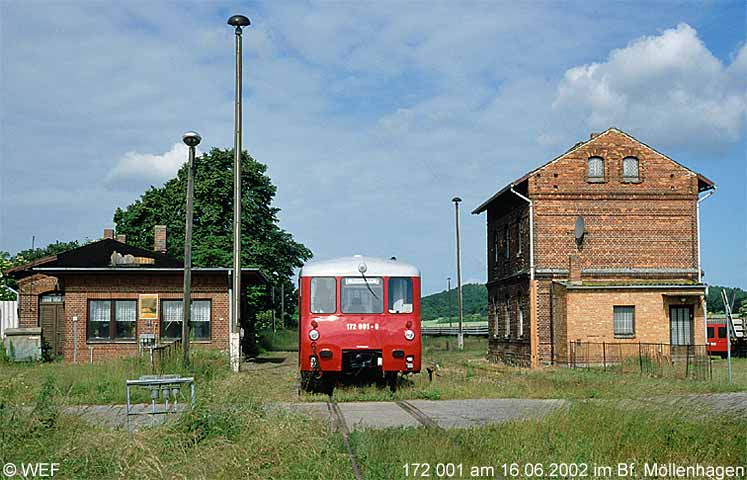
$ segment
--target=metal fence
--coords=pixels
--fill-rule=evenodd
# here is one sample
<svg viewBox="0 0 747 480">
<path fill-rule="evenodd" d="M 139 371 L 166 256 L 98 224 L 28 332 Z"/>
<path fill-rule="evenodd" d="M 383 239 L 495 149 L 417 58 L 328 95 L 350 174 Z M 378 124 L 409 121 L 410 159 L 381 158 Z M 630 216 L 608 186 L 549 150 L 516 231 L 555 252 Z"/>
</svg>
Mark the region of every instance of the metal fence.
<svg viewBox="0 0 747 480">
<path fill-rule="evenodd" d="M 9 328 L 18 328 L 19 324 L 18 317 L 18 301 L 0 301 L 0 339 L 5 337 L 5 330 Z"/>
<path fill-rule="evenodd" d="M 708 380 L 712 379 L 711 363 L 705 345 L 674 345 L 659 343 L 618 343 L 570 342 L 568 353 L 569 367 L 574 368 L 602 368 L 606 371 L 622 373 L 637 373 L 661 377 L 688 378 L 702 380 Z"/>
<path fill-rule="evenodd" d="M 454 336 L 458 335 L 459 330 L 458 326 L 454 326 L 450 327 L 446 326 L 421 326 L 421 334 L 431 336 L 445 336 L 449 335 Z M 462 331 L 464 335 L 483 336 L 487 336 L 489 333 L 489 328 L 486 324 L 481 326 L 463 326 Z"/>
</svg>

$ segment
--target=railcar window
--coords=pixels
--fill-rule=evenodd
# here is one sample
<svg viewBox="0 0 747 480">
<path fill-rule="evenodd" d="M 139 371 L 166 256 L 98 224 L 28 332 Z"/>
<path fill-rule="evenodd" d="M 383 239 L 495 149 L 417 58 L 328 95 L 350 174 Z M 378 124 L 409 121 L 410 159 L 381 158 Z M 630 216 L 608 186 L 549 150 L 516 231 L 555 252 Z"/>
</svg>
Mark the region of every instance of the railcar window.
<svg viewBox="0 0 747 480">
<path fill-rule="evenodd" d="M 341 290 L 342 310 L 343 313 L 364 313 L 368 314 L 379 313 L 383 313 L 383 279 L 379 277 L 347 277 L 342 280 Z"/>
<path fill-rule="evenodd" d="M 726 328 L 727 327 L 718 327 L 718 334 L 719 338 L 725 338 L 727 337 Z"/>
<path fill-rule="evenodd" d="M 408 278 L 398 278 L 394 277 L 388 279 L 388 309 L 389 313 L 412 313 L 413 309 L 412 279 Z"/>
<path fill-rule="evenodd" d="M 310 297 L 311 303 L 311 312 L 317 314 L 331 314 L 336 312 L 336 279 L 333 277 L 313 277 L 311 281 Z"/>
<path fill-rule="evenodd" d="M 707 337 L 710 338 L 714 338 L 714 327 L 707 327 Z"/>
</svg>

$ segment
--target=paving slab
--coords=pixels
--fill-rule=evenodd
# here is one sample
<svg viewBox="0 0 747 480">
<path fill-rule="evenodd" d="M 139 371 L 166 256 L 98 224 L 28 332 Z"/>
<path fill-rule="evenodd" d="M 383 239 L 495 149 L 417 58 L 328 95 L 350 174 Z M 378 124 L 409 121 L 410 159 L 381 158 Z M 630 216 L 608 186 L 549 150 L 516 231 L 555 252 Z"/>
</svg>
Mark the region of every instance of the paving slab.
<svg viewBox="0 0 747 480">
<path fill-rule="evenodd" d="M 416 427 L 421 425 L 418 421 L 394 402 L 344 402 L 338 404 L 340 410 L 345 418 L 345 422 L 350 430 L 360 430 L 370 428 L 407 427 Z"/>
<path fill-rule="evenodd" d="M 408 402 L 413 405 L 443 428 L 462 428 L 529 418 L 541 418 L 560 408 L 566 407 L 569 403 L 563 400 L 509 399 L 471 399 L 467 400 L 444 400 L 440 401 L 426 400 L 412 400 Z"/>
</svg>

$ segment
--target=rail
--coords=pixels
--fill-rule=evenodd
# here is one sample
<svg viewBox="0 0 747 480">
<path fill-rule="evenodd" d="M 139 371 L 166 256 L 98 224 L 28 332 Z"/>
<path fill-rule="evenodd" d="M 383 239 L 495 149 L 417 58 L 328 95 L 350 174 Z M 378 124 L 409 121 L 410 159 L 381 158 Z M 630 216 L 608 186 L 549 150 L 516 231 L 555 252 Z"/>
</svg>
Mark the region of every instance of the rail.
<svg viewBox="0 0 747 480">
<path fill-rule="evenodd" d="M 427 326 L 421 326 L 421 334 L 431 336 L 456 336 L 459 332 L 458 326 L 447 327 L 437 326 L 439 327 Z M 463 326 L 462 331 L 464 335 L 479 336 L 489 336 L 489 328 L 486 324 L 480 326 Z"/>
</svg>

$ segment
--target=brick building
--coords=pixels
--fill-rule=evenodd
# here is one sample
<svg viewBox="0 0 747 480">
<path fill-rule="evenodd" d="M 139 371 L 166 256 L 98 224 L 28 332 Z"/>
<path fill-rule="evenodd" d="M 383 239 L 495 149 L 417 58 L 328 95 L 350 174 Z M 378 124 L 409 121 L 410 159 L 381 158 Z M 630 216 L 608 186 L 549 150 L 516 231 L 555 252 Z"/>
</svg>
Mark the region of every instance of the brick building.
<svg viewBox="0 0 747 480">
<path fill-rule="evenodd" d="M 698 204 L 715 190 L 714 183 L 614 127 L 575 145 L 562 155 L 504 187 L 471 213 L 487 212 L 488 294 L 490 326 L 489 358 L 515 364 L 567 363 L 570 342 L 652 343 L 672 345 L 705 344 L 705 285 L 701 282 Z"/>
<path fill-rule="evenodd" d="M 66 361 L 86 361 L 137 354 L 140 340 L 152 338 L 158 343 L 165 343 L 181 337 L 183 285 L 183 263 L 166 253 L 166 230 L 164 226 L 155 226 L 153 251 L 127 245 L 123 234 L 114 239 L 114 231 L 106 228 L 103 239 L 66 252 L 11 269 L 7 273 L 17 279 L 19 288 L 19 327 L 41 327 L 43 340 L 49 354 L 63 356 Z M 231 268 L 192 268 L 192 290 L 191 343 L 200 348 L 214 348 L 227 351 L 229 347 Z M 242 287 L 266 283 L 265 278 L 257 268 L 242 268 Z"/>
</svg>

